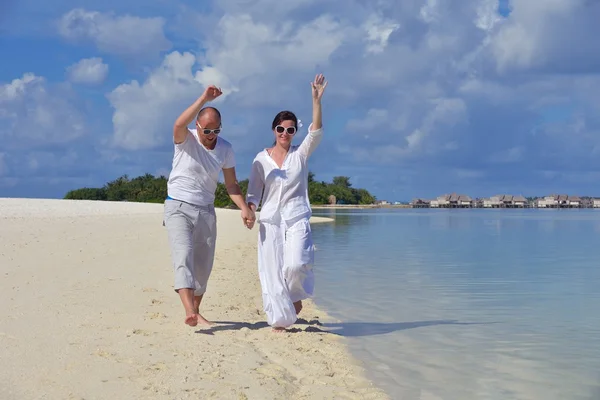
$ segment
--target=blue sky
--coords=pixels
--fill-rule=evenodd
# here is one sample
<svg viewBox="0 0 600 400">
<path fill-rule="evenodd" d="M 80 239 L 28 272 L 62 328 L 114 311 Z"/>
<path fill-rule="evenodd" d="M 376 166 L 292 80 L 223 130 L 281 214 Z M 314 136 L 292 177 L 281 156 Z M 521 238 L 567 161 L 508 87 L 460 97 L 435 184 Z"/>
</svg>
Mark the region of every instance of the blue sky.
<svg viewBox="0 0 600 400">
<path fill-rule="evenodd" d="M 113 0 L 99 2 L 58 0 L 46 3 L 10 0 L 0 5 L 0 52 L 4 55 L 0 71 L 0 197 L 62 197 L 71 188 L 99 186 L 122 175 L 168 174 L 172 160 L 171 129 L 175 119 L 210 83 L 221 86 L 225 94 L 214 104 L 223 111 L 224 136 L 236 147 L 238 177 L 245 180 L 253 156 L 271 141 L 270 121 L 280 109 L 294 110 L 307 128 L 310 118 L 310 81 L 318 71 L 330 81 L 323 103 L 326 138 L 310 162 L 318 180 L 329 180 L 336 175 L 350 176 L 354 186 L 367 188 L 380 199 L 409 200 L 415 197 L 429 198 L 455 191 L 478 197 L 501 193 L 535 195 L 558 193 L 600 196 L 600 41 L 600 3 L 581 0 L 469 0 L 347 1 L 286 0 L 221 0 L 217 2 Z"/>
</svg>

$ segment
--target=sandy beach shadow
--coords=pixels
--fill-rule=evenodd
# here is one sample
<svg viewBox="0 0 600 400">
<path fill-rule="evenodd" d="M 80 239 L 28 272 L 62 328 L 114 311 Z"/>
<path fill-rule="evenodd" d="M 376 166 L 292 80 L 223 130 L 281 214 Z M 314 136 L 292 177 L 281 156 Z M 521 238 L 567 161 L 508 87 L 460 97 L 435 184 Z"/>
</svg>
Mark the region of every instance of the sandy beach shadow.
<svg viewBox="0 0 600 400">
<path fill-rule="evenodd" d="M 266 321 L 254 322 L 253 323 L 236 321 L 213 321 L 213 326 L 196 331 L 196 333 L 209 334 L 213 334 L 220 331 L 230 331 L 246 329 L 253 330 L 270 329 L 270 327 Z M 313 320 L 309 321 L 301 318 L 297 320 L 296 325 L 309 325 L 305 328 L 293 327 L 287 329 L 287 333 L 311 332 L 316 333 L 331 333 L 321 329 L 318 327 L 324 325 L 317 320 Z"/>
<path fill-rule="evenodd" d="M 219 331 L 224 331 L 241 330 L 245 328 L 252 330 L 257 330 L 267 328 L 270 326 L 265 322 L 256 322 L 252 323 L 235 321 L 212 321 L 212 326 L 196 331 L 196 333 L 208 334 L 212 334 Z"/>
<path fill-rule="evenodd" d="M 468 325 L 491 324 L 496 322 L 477 323 L 461 322 L 454 320 L 437 320 L 406 322 L 390 323 L 368 322 L 356 322 L 322 323 L 317 320 L 298 319 L 295 325 L 308 325 L 305 329 L 293 327 L 288 329 L 288 333 L 297 333 L 301 332 L 333 334 L 346 337 L 354 337 L 380 335 L 409 329 L 422 328 L 431 326 L 448 325 Z M 269 328 L 269 326 L 265 321 L 251 323 L 235 321 L 214 321 L 214 325 L 206 329 L 196 331 L 196 333 L 209 334 L 213 334 L 219 331 L 241 330 L 245 328 L 252 330 L 256 330 Z"/>
</svg>

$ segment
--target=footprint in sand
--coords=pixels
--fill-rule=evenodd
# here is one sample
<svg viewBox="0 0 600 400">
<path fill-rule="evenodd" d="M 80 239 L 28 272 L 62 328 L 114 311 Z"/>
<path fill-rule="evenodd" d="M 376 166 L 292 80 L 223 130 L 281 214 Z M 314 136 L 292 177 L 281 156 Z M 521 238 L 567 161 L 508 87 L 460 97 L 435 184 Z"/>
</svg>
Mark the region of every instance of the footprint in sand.
<svg viewBox="0 0 600 400">
<path fill-rule="evenodd" d="M 142 288 L 143 292 L 158 292 L 158 290 L 154 288 L 143 288 L 143 290 Z"/>
<path fill-rule="evenodd" d="M 163 319 L 167 318 L 167 315 L 164 314 L 159 312 L 151 312 L 153 313 L 147 312 L 146 315 L 146 319 Z"/>
<path fill-rule="evenodd" d="M 0 338 L 5 338 L 9 339 L 16 340 L 17 338 L 11 335 L 7 334 L 4 332 L 0 332 Z"/>
<path fill-rule="evenodd" d="M 266 364 L 256 368 L 256 371 L 266 377 L 271 378 L 278 382 L 280 385 L 287 384 L 291 384 L 291 382 L 295 381 L 296 377 L 292 376 L 286 369 L 276 364 Z"/>
<path fill-rule="evenodd" d="M 135 335 L 150 336 L 150 332 L 140 329 L 132 329 L 127 335 L 127 337 L 130 337 L 131 335 Z"/>
<path fill-rule="evenodd" d="M 113 358 L 117 355 L 115 353 L 111 353 L 102 349 L 97 349 L 93 354 L 100 357 L 105 358 Z"/>
<path fill-rule="evenodd" d="M 343 393 L 338 392 L 337 394 L 336 392 L 336 398 L 348 400 L 362 400 L 370 398 L 366 397 L 365 394 L 354 393 L 348 392 L 341 392 Z M 369 397 L 371 398 L 379 398 L 381 397 Z"/>
<path fill-rule="evenodd" d="M 159 304 L 163 304 L 163 301 L 156 299 L 152 299 L 151 302 L 151 304 L 155 305 Z"/>
<path fill-rule="evenodd" d="M 161 362 L 154 364 L 146 369 L 150 370 L 155 370 L 157 371 L 164 370 L 167 368 L 166 364 L 165 364 Z"/>
</svg>

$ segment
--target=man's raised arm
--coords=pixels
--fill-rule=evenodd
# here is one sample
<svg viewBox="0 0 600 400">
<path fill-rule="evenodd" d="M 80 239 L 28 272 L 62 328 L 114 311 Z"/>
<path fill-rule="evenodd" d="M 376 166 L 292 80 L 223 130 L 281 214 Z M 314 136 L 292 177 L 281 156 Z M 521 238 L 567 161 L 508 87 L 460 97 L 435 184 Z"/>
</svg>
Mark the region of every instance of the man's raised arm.
<svg viewBox="0 0 600 400">
<path fill-rule="evenodd" d="M 213 84 L 205 89 L 204 93 L 179 116 L 176 120 L 173 127 L 173 133 L 174 143 L 179 144 L 184 142 L 188 134 L 188 126 L 197 116 L 199 112 L 205 104 L 219 97 L 223 92 Z"/>
</svg>

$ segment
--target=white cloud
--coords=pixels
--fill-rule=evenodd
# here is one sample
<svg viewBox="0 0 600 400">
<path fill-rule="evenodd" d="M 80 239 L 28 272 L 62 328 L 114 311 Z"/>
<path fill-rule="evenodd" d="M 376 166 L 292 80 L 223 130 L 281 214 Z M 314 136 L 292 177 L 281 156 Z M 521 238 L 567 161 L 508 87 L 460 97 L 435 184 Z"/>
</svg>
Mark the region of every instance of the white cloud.
<svg viewBox="0 0 600 400">
<path fill-rule="evenodd" d="M 319 2 L 316 0 L 294 0 L 290 1 L 270 0 L 221 0 L 214 2 L 215 6 L 221 10 L 226 14 L 234 14 L 242 10 L 245 12 L 251 12 L 256 16 L 261 16 L 266 20 L 272 19 L 272 16 L 289 15 L 293 15 L 299 7 L 306 7 Z M 267 10 L 270 13 L 266 14 Z"/>
<path fill-rule="evenodd" d="M 555 68 L 559 65 L 561 69 L 576 70 L 586 64 L 600 67 L 600 45 L 597 41 L 589 39 L 596 30 L 597 22 L 600 17 L 600 3 L 583 0 L 513 0 L 511 16 L 497 27 L 493 35 L 491 43 L 491 51 L 496 61 L 498 70 L 502 72 L 512 69 L 522 70 L 540 68 L 545 66 Z"/>
<path fill-rule="evenodd" d="M 423 151 L 433 153 L 450 148 L 438 140 L 428 142 L 429 146 L 425 148 L 424 142 L 428 136 L 435 134 L 439 132 L 439 136 L 446 136 L 444 130 L 449 130 L 452 126 L 464 121 L 467 115 L 467 105 L 461 98 L 437 98 L 430 101 L 431 107 L 430 111 L 423 119 L 421 124 L 411 134 L 406 137 L 407 146 L 405 151 L 412 153 L 419 151 Z"/>
<path fill-rule="evenodd" d="M 15 79 L 8 83 L 0 85 L 0 139 L 4 146 L 23 147 L 36 147 L 54 143 L 66 143 L 80 137 L 86 133 L 83 116 L 78 108 L 67 87 L 49 85 L 44 78 L 31 73 L 26 73 L 20 78 Z"/>
<path fill-rule="evenodd" d="M 93 125 L 86 126 L 80 98 L 73 93 L 69 84 L 48 82 L 45 78 L 27 72 L 21 77 L 0 85 L 0 187 L 15 188 L 19 185 L 23 193 L 35 193 L 39 183 L 48 187 L 51 178 L 78 175 L 90 171 L 95 162 L 90 149 L 94 148 L 90 140 L 80 140 L 93 130 Z"/>
<path fill-rule="evenodd" d="M 97 150 L 102 154 L 112 154 L 120 166 L 157 171 L 169 162 L 172 124 L 176 117 L 211 83 L 222 87 L 225 94 L 217 103 L 224 116 L 225 137 L 233 136 L 241 167 L 249 163 L 244 157 L 270 142 L 270 120 L 279 109 L 293 109 L 308 127 L 310 117 L 309 82 L 317 72 L 323 72 L 329 81 L 324 107 L 325 124 L 345 127 L 344 132 L 332 132 L 313 161 L 343 157 L 338 173 L 344 175 L 344 168 L 363 168 L 366 177 L 374 163 L 386 163 L 420 180 L 422 166 L 432 175 L 438 168 L 448 172 L 445 179 L 475 178 L 483 170 L 491 183 L 495 175 L 484 168 L 528 168 L 534 161 L 548 160 L 543 169 L 552 170 L 563 159 L 565 168 L 583 168 L 597 161 L 600 97 L 594 89 L 600 80 L 592 75 L 600 66 L 600 42 L 593 40 L 600 8 L 582 0 L 513 0 L 510 17 L 499 16 L 497 0 L 470 0 L 462 2 L 430 0 L 358 2 L 299 0 L 285 2 L 258 0 L 250 8 L 247 0 L 225 0 L 213 3 L 203 12 L 189 8 L 177 18 L 147 18 L 76 9 L 61 17 L 60 32 L 68 40 L 93 42 L 101 52 L 136 58 L 157 54 L 172 47 L 164 32 L 166 28 L 178 44 L 186 43 L 182 51 L 169 53 L 158 65 L 144 65 L 148 75 L 136 80 L 127 79 L 106 96 L 112 107 L 113 130 L 107 147 Z M 51 87 L 41 78 L 30 74 L 1 87 L 5 98 L 19 98 L 20 108 L 5 100 L 0 107 L 1 133 L 26 131 L 43 139 L 73 131 L 53 128 L 42 134 L 28 120 L 43 121 L 49 110 L 61 114 L 69 127 L 69 118 L 78 113 L 72 99 L 56 95 L 68 92 L 68 87 Z M 78 82 L 97 82 L 103 80 L 103 60 L 69 67 L 69 77 Z M 573 107 L 573 116 L 557 121 L 552 108 Z M 30 164 L 43 170 L 42 158 L 35 156 Z M 574 77 L 573 71 L 591 73 Z M 23 100 L 37 96 L 37 103 Z M 71 107 L 74 114 L 59 111 Z"/>
<path fill-rule="evenodd" d="M 213 40 L 209 41 L 207 51 L 206 61 L 222 71 L 232 79 L 239 80 L 258 74 L 265 76 L 274 71 L 302 72 L 311 71 L 317 63 L 327 63 L 329 57 L 334 50 L 339 47 L 344 37 L 343 27 L 329 15 L 320 16 L 302 25 L 292 21 L 284 21 L 277 25 L 256 22 L 250 15 L 225 15 L 221 20 Z"/>
<path fill-rule="evenodd" d="M 374 15 L 368 18 L 364 25 L 364 28 L 367 34 L 367 53 L 380 53 L 384 51 L 387 46 L 390 35 L 399 28 L 399 24 L 389 20 L 386 20 L 380 16 Z"/>
<path fill-rule="evenodd" d="M 497 24 L 502 21 L 502 17 L 498 13 L 498 0 L 481 0 L 477 7 L 476 11 L 476 15 L 475 24 L 478 28 L 487 32 L 492 31 Z"/>
<path fill-rule="evenodd" d="M 192 70 L 196 60 L 192 53 L 184 53 L 174 52 L 166 56 L 162 64 L 141 84 L 137 81 L 122 84 L 108 94 L 108 98 L 114 110 L 113 119 L 114 130 L 112 140 L 115 146 L 130 150 L 150 149 L 169 142 L 172 136 L 172 127 L 175 120 L 182 111 L 201 95 L 207 84 L 216 84 L 231 90 L 227 80 L 219 72 L 212 69 L 205 71 L 199 71 L 194 74 Z M 220 104 L 231 92 L 223 88 L 224 94 L 213 104 Z"/>
<path fill-rule="evenodd" d="M 420 16 L 422 20 L 428 23 L 432 23 L 437 21 L 440 17 L 438 9 L 438 0 L 426 0 L 425 4 L 421 7 L 420 12 Z"/>
<path fill-rule="evenodd" d="M 110 13 L 104 13 L 77 8 L 63 15 L 58 24 L 58 32 L 65 38 L 76 42 L 81 41 L 92 41 L 102 52 L 115 54 L 129 58 L 143 58 L 155 55 L 171 48 L 171 43 L 165 36 L 163 30 L 165 22 L 163 17 L 143 18 L 129 15 L 117 16 Z"/>
<path fill-rule="evenodd" d="M 374 141 L 375 145 L 366 149 L 344 143 L 338 146 L 348 154 L 381 154 L 391 162 L 421 156 L 460 151 L 469 147 L 469 135 L 487 134 L 487 128 L 471 125 L 469 110 L 474 107 L 477 113 L 492 112 L 492 106 L 515 107 L 534 114 L 538 103 L 557 93 L 536 77 L 523 84 L 516 84 L 487 73 L 489 66 L 531 65 L 530 43 L 525 37 L 516 46 L 502 41 L 516 25 L 535 33 L 538 26 L 545 27 L 559 14 L 579 12 L 581 7 L 554 0 L 547 10 L 541 8 L 541 1 L 531 3 L 515 0 L 511 17 L 505 18 L 497 13 L 498 3 L 494 0 L 467 1 L 455 7 L 442 0 L 397 4 L 383 1 L 371 4 L 338 2 L 326 6 L 338 10 L 334 17 L 326 7 L 322 13 L 308 12 L 312 0 L 294 1 L 279 5 L 271 0 L 260 0 L 252 10 L 242 7 L 246 0 L 226 0 L 218 3 L 212 13 L 200 15 L 193 32 L 201 39 L 197 71 L 191 54 L 172 53 L 144 82 L 133 81 L 119 86 L 108 96 L 114 111 L 113 144 L 128 149 L 152 148 L 169 142 L 172 120 L 209 84 L 217 84 L 225 90 L 226 95 L 221 104 L 235 111 L 235 119 L 245 121 L 237 126 L 251 133 L 279 108 L 297 109 L 306 116 L 309 105 L 303 88 L 316 72 L 324 71 L 330 82 L 326 101 L 332 101 L 332 108 L 357 106 L 367 114 L 351 118 L 346 127 L 357 139 Z M 490 147 L 487 156 L 521 163 L 520 143 L 508 144 L 499 148 Z M 374 128 L 372 132 L 361 129 L 364 124 Z"/>
<path fill-rule="evenodd" d="M 336 147 L 341 153 L 351 157 L 351 161 L 360 162 L 370 160 L 375 164 L 399 164 L 406 161 L 456 150 L 458 145 L 454 142 L 454 135 L 463 135 L 452 130 L 455 125 L 466 122 L 468 113 L 466 104 L 461 98 L 452 98 L 434 97 L 430 99 L 421 99 L 416 102 L 420 106 L 410 111 L 394 112 L 383 109 L 369 109 L 364 116 L 350 120 L 345 127 L 351 133 L 355 133 L 357 140 L 337 143 Z"/>
<path fill-rule="evenodd" d="M 513 163 L 522 161 L 525 153 L 525 148 L 522 146 L 514 146 L 508 149 L 500 151 L 491 155 L 490 160 L 493 163 Z"/>
<path fill-rule="evenodd" d="M 66 149 L 66 151 L 57 152 L 39 151 L 31 151 L 26 156 L 22 157 L 21 162 L 22 167 L 28 169 L 32 172 L 44 173 L 49 166 L 53 169 L 68 169 L 68 168 L 78 164 L 83 168 L 84 164 L 89 162 L 84 159 L 84 157 L 73 149 Z"/>
<path fill-rule="evenodd" d="M 388 114 L 389 114 L 387 109 L 378 109 L 374 108 L 368 110 L 364 118 L 358 119 L 352 119 L 347 122 L 346 127 L 347 130 L 358 132 L 369 136 L 375 131 L 383 124 L 385 124 L 388 120 Z"/>
<path fill-rule="evenodd" d="M 102 83 L 105 79 L 108 73 L 109 68 L 107 64 L 103 63 L 102 58 L 94 57 L 96 58 L 91 58 L 83 59 L 67 68 L 67 72 L 70 80 L 75 83 L 94 84 Z"/>
<path fill-rule="evenodd" d="M 204 89 L 207 85 L 214 84 L 221 87 L 225 93 L 217 102 L 225 102 L 230 96 L 238 107 L 257 107 L 267 105 L 277 105 L 292 98 L 310 99 L 310 82 L 317 64 L 327 64 L 331 53 L 342 44 L 345 29 L 329 15 L 320 16 L 304 24 L 287 21 L 280 22 L 280 27 L 256 22 L 249 14 L 238 15 L 226 15 L 221 18 L 209 41 L 205 45 L 205 55 L 197 58 L 203 67 L 194 72 L 196 60 L 192 54 L 175 52 L 166 56 L 161 66 L 154 71 L 142 85 L 136 81 L 120 85 L 107 96 L 114 110 L 113 119 L 114 130 L 112 143 L 116 146 L 131 150 L 152 148 L 168 142 L 174 120 Z"/>
</svg>

